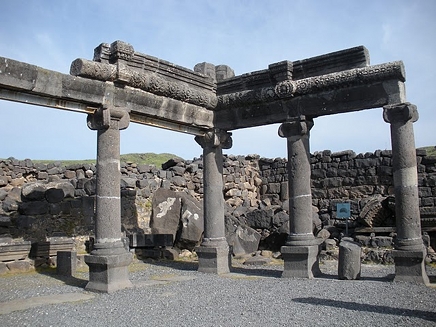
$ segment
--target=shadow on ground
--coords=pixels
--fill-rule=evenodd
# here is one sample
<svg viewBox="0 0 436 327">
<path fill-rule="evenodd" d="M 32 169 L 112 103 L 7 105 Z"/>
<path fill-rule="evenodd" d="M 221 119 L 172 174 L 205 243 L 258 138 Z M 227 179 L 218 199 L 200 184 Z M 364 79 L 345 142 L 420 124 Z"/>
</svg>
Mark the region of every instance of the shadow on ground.
<svg viewBox="0 0 436 327">
<path fill-rule="evenodd" d="M 57 274 L 56 268 L 37 268 L 36 271 L 38 273 L 58 280 L 70 286 L 82 288 L 84 289 L 89 280 L 85 279 L 84 279 L 72 276 L 65 276 Z"/>
<path fill-rule="evenodd" d="M 395 308 L 387 306 L 374 305 L 336 300 L 321 298 L 311 297 L 304 298 L 298 298 L 292 299 L 292 301 L 305 304 L 309 304 L 321 306 L 326 306 L 343 309 L 360 311 L 376 313 L 381 314 L 387 314 L 399 316 L 406 316 L 424 319 L 429 321 L 436 322 L 436 312 L 431 312 L 425 311 L 400 308 Z"/>
</svg>

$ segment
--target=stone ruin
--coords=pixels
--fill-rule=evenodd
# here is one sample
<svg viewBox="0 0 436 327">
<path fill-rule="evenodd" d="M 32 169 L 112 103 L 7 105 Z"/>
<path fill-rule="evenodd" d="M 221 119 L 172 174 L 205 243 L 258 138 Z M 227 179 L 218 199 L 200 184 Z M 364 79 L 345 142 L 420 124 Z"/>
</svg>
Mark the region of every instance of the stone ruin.
<svg viewBox="0 0 436 327">
<path fill-rule="evenodd" d="M 199 271 L 213 273 L 229 272 L 229 245 L 226 236 L 226 203 L 236 205 L 233 214 L 258 219 L 256 213 L 241 214 L 244 202 L 238 204 L 237 198 L 228 202 L 225 197 L 239 195 L 238 188 L 224 191 L 223 174 L 225 168 L 222 151 L 232 146 L 231 130 L 281 122 L 278 134 L 287 140 L 288 158 L 284 171 L 287 178 L 284 185 L 280 184 L 280 192 L 287 195 L 289 226 L 284 227 L 288 236 L 280 251 L 285 263 L 283 277 L 314 278 L 319 271 L 319 248 L 324 238 L 315 237 L 313 231 L 314 202 L 317 193 L 330 192 L 330 196 L 347 193 L 349 200 L 362 183 L 362 176 L 343 176 L 356 177 L 357 183 L 349 184 L 351 179 L 339 178 L 339 167 L 327 170 L 323 163 L 314 169 L 309 149 L 309 134 L 318 116 L 383 107 L 383 119 L 390 124 L 392 137 L 391 170 L 393 184 L 387 195 L 395 195 L 396 239 L 393 254 L 396 267 L 396 280 L 428 282 L 424 264 L 426 252 L 421 235 L 421 229 L 418 169 L 413 133 L 413 124 L 418 118 L 416 106 L 406 102 L 404 65 L 400 62 L 370 66 L 368 51 L 362 46 L 299 61 L 284 61 L 269 65 L 268 69 L 235 76 L 232 69 L 225 65 L 215 66 L 206 62 L 196 65 L 193 71 L 135 51 L 131 45 L 118 41 L 110 44 L 102 44 L 96 48 L 93 61 L 78 59 L 71 64 L 71 75 L 62 74 L 5 58 L 0 58 L 0 95 L 1 99 L 76 111 L 87 114 L 88 128 L 97 131 L 97 163 L 94 171 L 85 170 L 85 174 L 98 172 L 97 179 L 84 183 L 90 191 L 95 190 L 95 215 L 92 224 L 95 237 L 91 254 L 84 257 L 90 271 L 88 290 L 110 292 L 131 286 L 126 269 L 132 259 L 121 232 L 121 219 L 122 199 L 120 192 L 122 177 L 119 160 L 120 130 L 128 128 L 130 121 L 192 134 L 203 149 L 202 166 L 203 237 L 196 249 L 199 260 Z M 377 204 L 369 204 L 360 218 L 374 229 L 379 222 Z M 71 201 L 70 208 L 41 204 L 39 209 L 26 209 L 26 201 L 16 210 L 61 210 L 80 211 L 80 203 Z M 64 196 L 57 185 L 44 191 L 45 198 L 54 202 Z M 328 180 L 319 191 L 313 190 L 311 177 L 325 174 Z M 260 177 L 262 188 L 259 193 L 277 190 L 278 185 L 265 184 Z M 259 206 L 273 206 L 277 197 L 260 199 Z M 163 212 L 170 207 L 168 197 L 156 204 Z M 247 196 L 258 182 L 251 185 L 248 181 Z M 384 178 L 382 169 L 373 181 Z M 325 217 L 324 208 L 320 208 L 320 217 Z M 12 200 L 8 200 L 11 210 L 15 208 Z M 342 166 L 343 172 L 353 168 Z M 282 213 L 280 219 L 284 223 L 286 217 Z M 428 187 L 433 191 L 430 176 Z M 257 201 L 253 196 L 248 202 Z M 378 183 L 370 184 L 369 190 Z M 383 173 L 390 174 L 387 167 Z M 20 197 L 19 190 L 14 195 Z"/>
</svg>

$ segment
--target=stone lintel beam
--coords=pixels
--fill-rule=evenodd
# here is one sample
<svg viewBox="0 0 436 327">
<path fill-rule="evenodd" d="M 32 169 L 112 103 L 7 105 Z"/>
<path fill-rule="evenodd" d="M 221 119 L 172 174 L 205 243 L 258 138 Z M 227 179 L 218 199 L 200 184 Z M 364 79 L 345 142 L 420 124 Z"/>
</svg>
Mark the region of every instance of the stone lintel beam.
<svg viewBox="0 0 436 327">
<path fill-rule="evenodd" d="M 120 87 L 111 82 L 106 82 L 68 75 L 36 66 L 6 58 L 0 57 L 0 99 L 8 100 L 60 109 L 76 111 L 88 114 L 94 112 L 106 102 L 108 88 L 112 90 L 113 106 L 126 108 L 130 113 L 132 122 L 156 126 L 197 135 L 203 135 L 205 131 L 213 127 L 213 112 L 203 107 L 178 100 L 169 98 L 126 86 Z"/>
<path fill-rule="evenodd" d="M 231 130 L 260 126 L 267 124 L 282 123 L 286 121 L 291 117 L 303 115 L 315 118 L 321 116 L 350 112 L 382 107 L 389 104 L 405 101 L 404 82 L 394 79 L 380 82 L 375 82 L 353 86 L 345 86 L 342 88 L 324 91 L 314 94 L 307 94 L 288 98 L 281 100 L 265 101 L 251 104 L 241 105 L 236 105 L 225 110 L 220 110 L 215 112 L 215 126 L 220 129 Z M 274 92 L 272 89 L 269 94 L 274 98 Z M 283 85 L 284 90 L 287 85 Z"/>
<path fill-rule="evenodd" d="M 270 82 L 268 86 L 247 88 L 246 86 L 243 91 L 223 93 L 218 90 L 218 105 L 217 110 L 223 110 L 235 107 L 265 102 L 270 102 L 278 100 L 307 95 L 316 95 L 323 92 L 336 90 L 349 87 L 365 85 L 370 85 L 377 82 L 381 82 L 391 80 L 405 81 L 405 77 L 404 66 L 402 62 L 394 62 L 390 63 L 346 70 L 297 80 L 291 79 L 275 82 Z"/>
</svg>

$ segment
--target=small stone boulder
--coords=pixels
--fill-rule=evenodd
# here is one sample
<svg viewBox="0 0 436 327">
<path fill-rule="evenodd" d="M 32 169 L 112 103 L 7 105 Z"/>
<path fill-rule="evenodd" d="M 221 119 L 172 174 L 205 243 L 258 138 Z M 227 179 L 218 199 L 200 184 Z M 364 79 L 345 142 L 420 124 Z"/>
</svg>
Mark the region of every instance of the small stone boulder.
<svg viewBox="0 0 436 327">
<path fill-rule="evenodd" d="M 360 279 L 361 269 L 361 248 L 359 244 L 355 242 L 350 238 L 346 238 L 344 237 L 341 241 L 339 245 L 338 275 L 339 279 L 346 280 L 351 280 Z"/>
<path fill-rule="evenodd" d="M 226 219 L 226 236 L 228 244 L 232 247 L 233 255 L 238 256 L 242 256 L 248 254 L 254 253 L 258 250 L 261 237 L 261 234 L 252 228 L 246 225 L 242 224 L 235 218 L 227 214 Z"/>
<path fill-rule="evenodd" d="M 22 195 L 25 199 L 30 200 L 40 200 L 44 198 L 44 196 L 46 189 L 46 185 L 41 183 L 28 183 L 23 186 L 22 191 Z"/>
</svg>

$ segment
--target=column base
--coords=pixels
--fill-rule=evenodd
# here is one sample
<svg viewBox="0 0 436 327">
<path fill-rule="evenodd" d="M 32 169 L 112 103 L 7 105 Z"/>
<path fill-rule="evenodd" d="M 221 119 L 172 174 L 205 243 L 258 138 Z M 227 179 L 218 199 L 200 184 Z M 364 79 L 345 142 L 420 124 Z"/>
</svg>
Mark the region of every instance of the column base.
<svg viewBox="0 0 436 327">
<path fill-rule="evenodd" d="M 284 261 L 284 270 L 281 277 L 284 278 L 307 278 L 311 279 L 321 275 L 321 272 L 319 268 L 319 260 L 318 256 L 319 252 L 319 245 L 308 245 L 306 246 L 282 246 L 281 249 L 282 257 Z"/>
<path fill-rule="evenodd" d="M 131 282 L 128 277 L 128 265 L 132 262 L 133 256 L 131 253 L 121 253 L 123 254 L 105 255 L 89 255 L 85 256 L 85 262 L 89 267 L 89 281 L 84 289 L 91 291 L 110 293 L 123 289 L 133 287 Z"/>
<path fill-rule="evenodd" d="M 202 245 L 196 248 L 196 252 L 198 256 L 198 271 L 205 273 L 222 274 L 230 272 L 231 261 L 229 248 L 227 244 L 225 246 L 221 246 L 207 247 Z"/>
<path fill-rule="evenodd" d="M 429 284 L 429 279 L 425 269 L 426 248 L 421 249 L 423 250 L 415 251 L 393 250 L 393 254 L 395 265 L 395 276 L 394 281 L 408 282 Z"/>
</svg>

